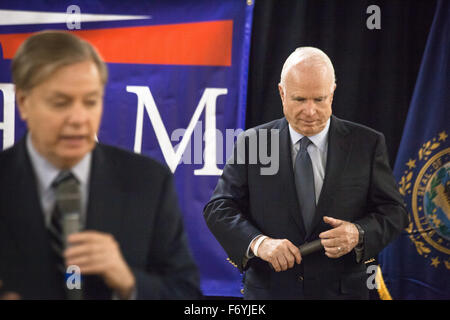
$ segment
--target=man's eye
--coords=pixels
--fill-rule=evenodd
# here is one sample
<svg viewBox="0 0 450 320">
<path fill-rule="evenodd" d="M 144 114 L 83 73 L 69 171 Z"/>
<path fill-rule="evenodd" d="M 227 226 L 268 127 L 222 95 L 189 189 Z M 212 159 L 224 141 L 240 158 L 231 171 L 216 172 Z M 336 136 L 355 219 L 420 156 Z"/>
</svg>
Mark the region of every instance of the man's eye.
<svg viewBox="0 0 450 320">
<path fill-rule="evenodd" d="M 97 101 L 95 100 L 88 100 L 84 102 L 85 105 L 89 107 L 93 107 L 93 106 L 97 105 Z"/>
<path fill-rule="evenodd" d="M 317 102 L 321 102 L 325 99 L 321 98 L 316 98 L 315 101 Z"/>
<path fill-rule="evenodd" d="M 69 103 L 68 101 L 56 101 L 52 103 L 52 106 L 56 108 L 62 108 L 66 107 Z"/>
</svg>

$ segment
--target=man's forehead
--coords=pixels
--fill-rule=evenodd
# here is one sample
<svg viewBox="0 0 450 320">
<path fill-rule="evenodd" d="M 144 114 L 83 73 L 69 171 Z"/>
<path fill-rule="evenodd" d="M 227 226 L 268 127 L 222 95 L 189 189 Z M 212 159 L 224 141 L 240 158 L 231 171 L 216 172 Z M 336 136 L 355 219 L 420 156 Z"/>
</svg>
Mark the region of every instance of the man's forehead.
<svg viewBox="0 0 450 320">
<path fill-rule="evenodd" d="M 333 75 L 331 71 L 327 66 L 321 63 L 317 63 L 313 64 L 304 62 L 305 63 L 299 63 L 293 66 L 288 70 L 287 74 L 287 78 L 293 78 L 298 79 L 307 80 L 312 78 L 333 81 Z"/>
<path fill-rule="evenodd" d="M 72 92 L 70 92 L 58 89 L 53 89 L 55 90 L 50 90 L 48 91 L 50 95 L 55 96 L 61 96 L 72 95 Z M 95 95 L 101 93 L 102 93 L 103 90 L 100 88 L 96 89 L 95 89 L 83 92 L 83 95 Z"/>
<path fill-rule="evenodd" d="M 295 72 L 294 71 L 288 74 L 284 83 L 285 89 L 291 94 L 314 96 L 325 96 L 329 94 L 333 91 L 333 78 L 326 74 L 322 73 L 307 73 L 299 71 Z"/>
<path fill-rule="evenodd" d="M 294 92 L 288 95 L 293 99 L 303 98 L 304 99 L 312 99 L 325 98 L 327 97 L 332 93 L 328 92 L 329 93 L 323 92 L 316 92 L 312 93 L 302 92 Z"/>
<path fill-rule="evenodd" d="M 317 96 L 326 95 L 330 94 L 333 90 L 333 84 L 331 81 L 327 81 L 326 79 L 314 81 L 313 79 L 305 79 L 305 81 L 286 81 L 285 86 L 285 90 L 291 95 L 303 95 Z"/>
<path fill-rule="evenodd" d="M 29 95 L 38 98 L 46 100 L 67 99 L 76 99 L 80 98 L 84 99 L 88 98 L 103 97 L 104 93 L 103 87 L 96 88 L 82 89 L 77 88 L 72 90 L 66 90 L 60 87 L 55 88 L 51 88 L 45 87 L 39 86 L 41 87 L 36 87 L 29 91 L 28 92 Z"/>
</svg>

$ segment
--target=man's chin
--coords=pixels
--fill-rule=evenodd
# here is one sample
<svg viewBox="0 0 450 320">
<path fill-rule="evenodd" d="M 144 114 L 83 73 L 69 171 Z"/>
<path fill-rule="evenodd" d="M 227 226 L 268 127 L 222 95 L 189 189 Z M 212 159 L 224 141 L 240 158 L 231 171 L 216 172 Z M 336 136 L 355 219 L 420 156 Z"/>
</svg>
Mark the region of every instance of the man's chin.
<svg viewBox="0 0 450 320">
<path fill-rule="evenodd" d="M 75 157 L 71 158 L 65 157 L 67 158 L 62 158 L 58 159 L 58 167 L 61 169 L 71 169 L 81 161 L 83 157 Z"/>
<path fill-rule="evenodd" d="M 305 125 L 299 126 L 299 132 L 305 136 L 313 136 L 320 133 L 326 126 L 326 124 L 322 125 L 318 125 L 316 124 L 314 125 Z"/>
<path fill-rule="evenodd" d="M 321 130 L 316 127 L 308 126 L 300 126 L 297 131 L 303 135 L 306 136 L 312 136 L 320 132 Z"/>
<path fill-rule="evenodd" d="M 83 147 L 85 148 L 63 150 L 53 159 L 56 161 L 54 161 L 57 166 L 62 169 L 69 169 L 71 168 L 81 161 L 92 149 L 93 148 L 89 148 Z"/>
</svg>

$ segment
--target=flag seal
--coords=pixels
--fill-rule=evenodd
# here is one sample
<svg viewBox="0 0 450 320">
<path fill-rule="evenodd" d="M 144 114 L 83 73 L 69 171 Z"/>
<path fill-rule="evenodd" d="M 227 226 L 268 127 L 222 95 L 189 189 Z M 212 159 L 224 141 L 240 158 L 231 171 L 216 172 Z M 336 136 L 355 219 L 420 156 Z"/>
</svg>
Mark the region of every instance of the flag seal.
<svg viewBox="0 0 450 320">
<path fill-rule="evenodd" d="M 414 159 L 410 159 L 405 163 L 406 168 L 399 182 L 399 190 L 404 198 L 412 218 L 406 230 L 415 247 L 418 254 L 429 260 L 430 265 L 436 268 L 450 269 L 450 149 L 445 142 L 448 137 L 447 132 L 443 131 L 436 136 L 424 143 L 418 151 Z"/>
</svg>

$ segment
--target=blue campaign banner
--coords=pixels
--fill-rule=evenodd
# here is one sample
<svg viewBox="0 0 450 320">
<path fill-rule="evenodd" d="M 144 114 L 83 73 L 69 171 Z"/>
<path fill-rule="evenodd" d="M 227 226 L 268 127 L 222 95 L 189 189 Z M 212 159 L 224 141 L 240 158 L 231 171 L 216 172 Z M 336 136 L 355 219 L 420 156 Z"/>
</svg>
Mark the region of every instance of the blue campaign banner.
<svg viewBox="0 0 450 320">
<path fill-rule="evenodd" d="M 109 77 L 104 100 L 104 112 L 98 138 L 100 142 L 113 145 L 152 157 L 167 165 L 174 174 L 181 207 L 191 247 L 200 270 L 203 294 L 213 296 L 241 296 L 241 276 L 237 269 L 228 262 L 226 254 L 207 228 L 202 212 L 214 189 L 227 157 L 231 152 L 235 139 L 244 127 L 245 115 L 249 50 L 253 5 L 253 1 L 238 0 L 218 1 L 203 0 L 163 1 L 94 1 L 90 0 L 65 2 L 57 1 L 35 1 L 5 0 L 0 6 L 0 150 L 9 147 L 24 135 L 26 129 L 15 108 L 15 97 L 10 72 L 11 60 L 20 44 L 33 32 L 47 29 L 68 30 L 87 40 L 96 47 L 108 65 Z"/>
<path fill-rule="evenodd" d="M 380 293 L 381 298 L 404 299 L 450 299 L 450 123 L 450 1 L 439 1 L 427 42 L 404 130 L 400 148 L 397 157 L 394 170 L 399 186 L 399 190 L 403 197 L 410 215 L 410 224 L 398 239 L 385 248 L 378 256 L 385 284 Z"/>
</svg>

